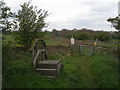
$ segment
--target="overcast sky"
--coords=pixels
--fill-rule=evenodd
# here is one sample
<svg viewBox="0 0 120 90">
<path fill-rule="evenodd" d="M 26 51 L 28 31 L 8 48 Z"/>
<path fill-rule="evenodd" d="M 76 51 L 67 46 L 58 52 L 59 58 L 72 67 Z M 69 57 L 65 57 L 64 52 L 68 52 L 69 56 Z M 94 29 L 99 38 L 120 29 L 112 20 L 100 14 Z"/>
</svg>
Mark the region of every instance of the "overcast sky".
<svg viewBox="0 0 120 90">
<path fill-rule="evenodd" d="M 71 30 L 75 28 L 79 29 L 84 28 L 92 29 L 97 30 L 110 30 L 115 31 L 115 29 L 113 28 L 111 28 L 111 24 L 106 20 L 110 17 L 116 17 L 118 14 L 118 1 L 120 0 L 32 0 L 32 2 L 31 4 L 35 6 L 38 6 L 38 9 L 42 9 L 48 11 L 49 15 L 46 19 L 46 21 L 49 25 L 46 29 L 50 31 L 54 28 L 58 30 L 61 30 L 62 28 L 71 29 Z M 4 0 L 5 3 L 10 7 L 13 12 L 17 12 L 20 8 L 20 4 L 24 4 L 22 3 L 27 2 L 31 0 Z"/>
</svg>

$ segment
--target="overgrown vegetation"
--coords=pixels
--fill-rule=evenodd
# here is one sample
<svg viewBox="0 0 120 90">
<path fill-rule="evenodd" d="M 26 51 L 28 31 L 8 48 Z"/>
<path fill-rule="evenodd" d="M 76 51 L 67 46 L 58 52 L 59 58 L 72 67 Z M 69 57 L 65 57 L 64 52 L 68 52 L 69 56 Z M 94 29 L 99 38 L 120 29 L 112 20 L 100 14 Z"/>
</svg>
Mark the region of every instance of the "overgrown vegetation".
<svg viewBox="0 0 120 90">
<path fill-rule="evenodd" d="M 11 29 L 11 24 L 6 21 L 4 21 L 8 24 L 3 23 L 5 32 L 3 36 L 2 37 L 2 53 L 3 81 L 3 88 L 116 88 L 120 87 L 119 83 L 118 82 L 118 71 L 117 71 L 120 64 L 118 61 L 117 56 L 118 51 L 117 50 L 117 38 L 118 32 L 111 32 L 95 31 L 87 29 L 81 29 L 79 30 L 75 29 L 71 30 L 63 29 L 59 31 L 55 29 L 51 32 L 48 31 L 42 32 L 42 28 L 47 24 L 44 21 L 45 17 L 47 16 L 47 12 L 41 10 L 39 11 L 35 8 L 29 3 L 23 3 L 25 4 L 21 5 L 22 9 L 21 10 L 20 9 L 16 18 L 19 23 L 20 27 L 19 26 L 18 31 L 11 32 L 9 29 Z M 39 38 L 43 37 L 44 38 L 47 45 L 46 49 L 48 54 L 48 58 L 51 60 L 57 60 L 59 59 L 63 65 L 63 67 L 58 77 L 50 78 L 43 76 L 38 73 L 32 71 L 31 54 L 25 47 L 29 48 L 33 40 L 39 37 Z M 79 47 L 80 43 L 92 43 L 96 40 L 97 42 L 97 48 L 96 55 L 90 56 L 86 56 L 80 55 L 79 51 Z M 5 13 L 8 11 L 10 12 L 10 8 L 6 7 L 3 7 L 3 11 L 2 14 L 3 16 L 0 20 L 4 20 L 4 16 L 5 16 L 5 20 L 7 20 L 9 16 L 9 13 Z M 70 45 L 70 39 L 72 36 L 75 37 L 75 45 L 73 46 Z M 15 16 L 11 13 L 10 15 L 13 15 L 12 17 Z M 6 25 L 10 25 L 7 27 L 6 29 Z M 14 22 L 14 26 L 15 24 L 17 22 Z M 4 2 L 3 5 L 5 5 Z M 13 36 L 14 34 L 15 38 Z"/>
<path fill-rule="evenodd" d="M 12 88 L 10 87 L 17 88 L 116 88 L 119 86 L 118 83 L 118 74 L 117 70 L 118 66 L 119 63 L 118 63 L 116 54 L 106 52 L 104 53 L 100 51 L 104 51 L 102 48 L 97 50 L 97 54 L 94 56 L 84 56 L 80 55 L 78 46 L 74 47 L 73 47 L 66 45 L 67 43 L 62 44 L 64 41 L 62 37 L 61 42 L 58 43 L 58 39 L 49 39 L 49 43 L 47 40 L 47 54 L 48 52 L 49 59 L 54 60 L 58 60 L 58 59 L 62 60 L 62 65 L 63 63 L 64 67 L 61 71 L 58 77 L 50 78 L 42 76 L 38 73 L 34 73 L 32 72 L 31 61 L 31 53 L 21 48 L 15 48 L 9 47 L 8 52 L 9 50 L 8 55 L 5 50 L 6 55 L 3 55 L 3 65 L 6 65 L 4 66 L 3 67 L 3 87 L 8 88 Z M 50 44 L 54 41 L 56 43 L 52 44 Z M 4 61 L 7 60 L 7 62 Z M 70 53 L 72 52 L 73 54 Z M 10 57 L 13 56 L 15 57 Z"/>
</svg>

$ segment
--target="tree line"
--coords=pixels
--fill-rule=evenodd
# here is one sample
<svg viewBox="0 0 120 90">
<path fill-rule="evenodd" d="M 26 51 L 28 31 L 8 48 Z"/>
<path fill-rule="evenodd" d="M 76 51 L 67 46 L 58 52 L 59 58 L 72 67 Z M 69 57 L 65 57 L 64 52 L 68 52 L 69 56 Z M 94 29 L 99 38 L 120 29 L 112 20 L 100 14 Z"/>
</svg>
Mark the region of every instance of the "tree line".
<svg viewBox="0 0 120 90">
<path fill-rule="evenodd" d="M 60 37 L 69 38 L 73 37 L 78 40 L 96 40 L 96 39 L 105 42 L 103 41 L 108 41 L 112 39 L 117 39 L 117 33 L 119 32 L 112 32 L 108 31 L 110 32 L 100 31 L 96 31 L 89 29 L 84 28 L 80 29 L 75 29 L 71 30 L 65 29 L 59 30 L 53 29 L 52 32 L 45 31 L 47 32 L 45 33 L 50 33 L 48 35 L 51 37 Z"/>
</svg>

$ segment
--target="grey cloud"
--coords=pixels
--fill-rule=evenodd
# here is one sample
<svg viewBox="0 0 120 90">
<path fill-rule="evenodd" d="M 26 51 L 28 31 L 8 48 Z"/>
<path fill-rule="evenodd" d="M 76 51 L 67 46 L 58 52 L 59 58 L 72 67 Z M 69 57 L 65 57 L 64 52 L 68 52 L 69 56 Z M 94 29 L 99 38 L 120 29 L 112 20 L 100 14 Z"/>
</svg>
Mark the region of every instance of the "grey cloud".
<svg viewBox="0 0 120 90">
<path fill-rule="evenodd" d="M 40 8 L 47 10 L 48 10 L 48 13 L 52 13 L 51 18 L 47 21 L 51 22 L 47 28 L 49 30 L 53 29 L 54 28 L 58 29 L 67 28 L 71 29 L 76 28 L 84 28 L 103 29 L 110 29 L 112 30 L 110 26 L 108 26 L 108 24 L 106 20 L 110 17 L 113 17 L 117 15 L 117 4 L 118 0 L 59 0 L 61 1 L 53 0 L 35 0 L 31 1 L 33 2 L 32 4 L 39 7 Z M 17 0 L 13 0 L 12 2 L 9 0 L 5 0 L 6 3 L 11 7 L 13 11 L 17 11 L 19 8 L 19 4 L 20 4 L 26 1 L 30 1 L 28 0 L 20 0 L 22 1 Z M 61 18 L 57 17 L 60 16 Z"/>
</svg>

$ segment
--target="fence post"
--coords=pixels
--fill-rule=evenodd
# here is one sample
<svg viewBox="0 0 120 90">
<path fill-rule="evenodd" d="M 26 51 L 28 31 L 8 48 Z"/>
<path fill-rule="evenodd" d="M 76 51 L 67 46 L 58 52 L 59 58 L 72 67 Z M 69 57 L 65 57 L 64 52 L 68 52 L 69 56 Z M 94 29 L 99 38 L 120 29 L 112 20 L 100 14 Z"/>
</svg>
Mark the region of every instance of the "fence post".
<svg viewBox="0 0 120 90">
<path fill-rule="evenodd" d="M 93 53 L 92 47 L 93 48 L 91 44 L 91 56 Z"/>
<path fill-rule="evenodd" d="M 80 44 L 80 54 L 82 54 L 82 46 Z"/>
<path fill-rule="evenodd" d="M 93 46 L 93 55 L 95 55 L 96 51 L 96 46 Z"/>
</svg>

